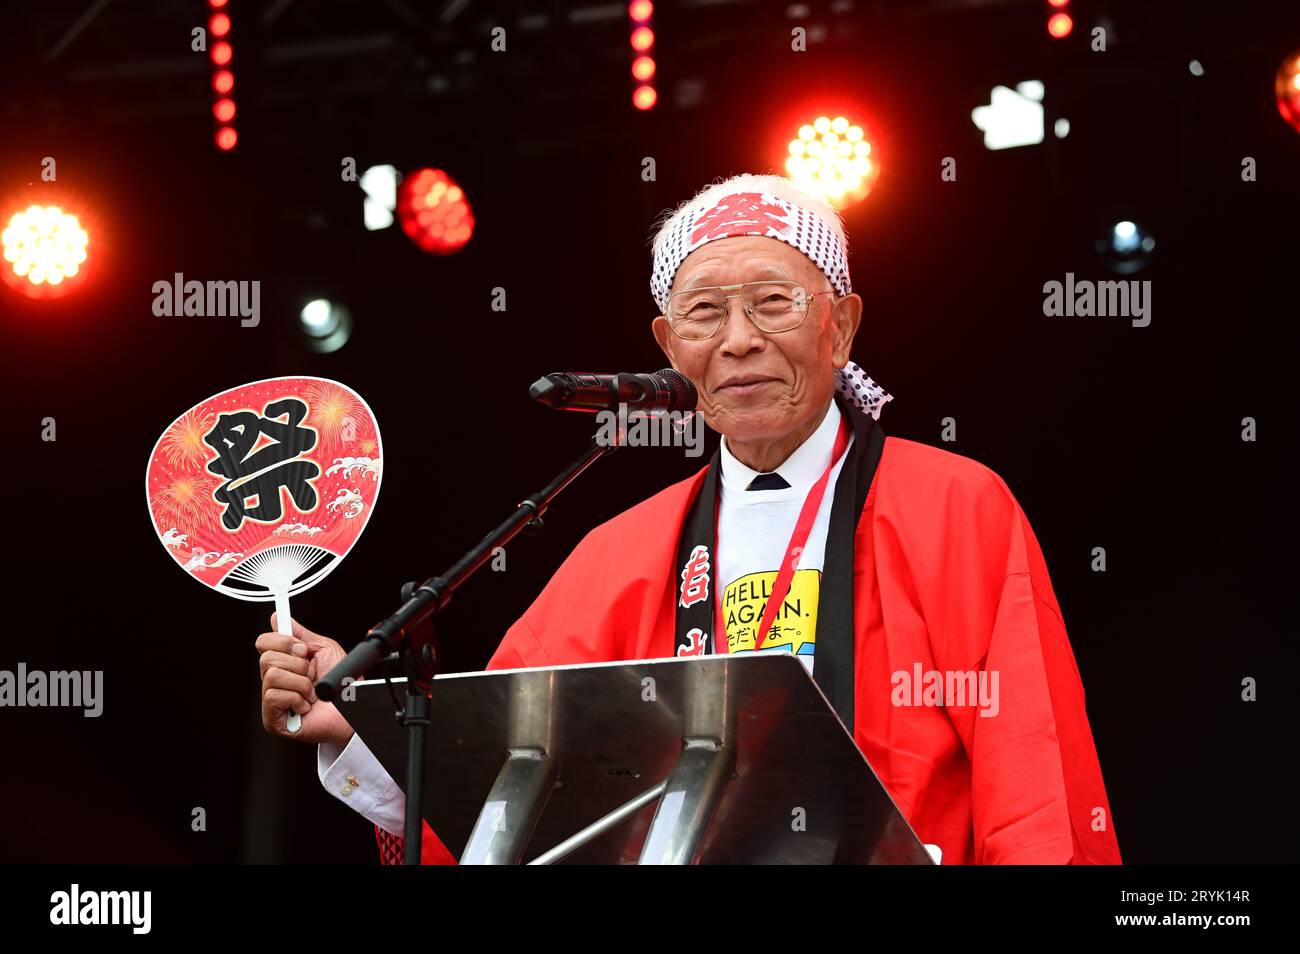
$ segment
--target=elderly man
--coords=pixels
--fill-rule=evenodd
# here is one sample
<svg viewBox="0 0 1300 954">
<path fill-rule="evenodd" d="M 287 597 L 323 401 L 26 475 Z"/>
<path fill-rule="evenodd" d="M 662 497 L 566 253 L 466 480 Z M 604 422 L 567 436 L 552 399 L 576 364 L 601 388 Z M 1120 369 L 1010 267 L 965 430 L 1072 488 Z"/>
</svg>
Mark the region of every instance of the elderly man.
<svg viewBox="0 0 1300 954">
<path fill-rule="evenodd" d="M 526 613 L 509 629 L 487 668 L 511 668 L 726 652 L 791 652 L 808 668 L 922 841 L 940 847 L 944 863 L 1118 863 L 1120 859 L 1078 673 L 1039 546 L 1024 514 L 1000 477 L 973 460 L 883 434 L 876 420 L 888 396 L 848 359 L 863 307 L 850 285 L 842 225 L 836 212 L 778 176 L 742 175 L 707 188 L 666 219 L 654 240 L 652 290 L 661 311 L 652 330 L 668 359 L 698 387 L 700 414 L 725 439 L 708 467 L 593 530 L 567 559 Z M 262 634 L 263 723 L 281 736 L 289 710 L 304 716 L 298 739 L 318 742 L 321 781 L 373 823 L 386 861 L 400 856 L 403 795 L 331 705 L 315 700 L 310 681 L 343 656 L 338 644 L 294 624 L 294 637 Z M 435 863 L 454 860 L 426 824 L 423 857 Z M 963 699 L 951 697 L 956 685 L 979 688 Z"/>
</svg>

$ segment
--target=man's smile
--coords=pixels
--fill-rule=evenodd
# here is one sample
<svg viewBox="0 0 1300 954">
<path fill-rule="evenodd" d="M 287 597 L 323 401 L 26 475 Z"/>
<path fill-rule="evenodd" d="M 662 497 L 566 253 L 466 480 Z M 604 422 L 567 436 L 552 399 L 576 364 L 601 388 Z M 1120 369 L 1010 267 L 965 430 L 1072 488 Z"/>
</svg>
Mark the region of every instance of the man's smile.
<svg viewBox="0 0 1300 954">
<path fill-rule="evenodd" d="M 779 379 L 770 375 L 754 374 L 741 374 L 724 380 L 723 383 L 714 388 L 714 394 L 720 394 L 724 393 L 730 396 L 742 396 L 756 393 L 769 384 L 779 383 Z"/>
</svg>

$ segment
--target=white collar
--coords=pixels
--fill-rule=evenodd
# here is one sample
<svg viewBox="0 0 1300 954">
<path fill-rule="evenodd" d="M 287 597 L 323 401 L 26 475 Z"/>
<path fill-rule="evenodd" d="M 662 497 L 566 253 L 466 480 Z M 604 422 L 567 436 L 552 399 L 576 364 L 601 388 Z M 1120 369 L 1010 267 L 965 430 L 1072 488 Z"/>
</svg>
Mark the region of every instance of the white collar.
<svg viewBox="0 0 1300 954">
<path fill-rule="evenodd" d="M 818 428 L 774 470 L 789 483 L 792 491 L 806 492 L 821 475 L 831 460 L 842 414 L 832 399 L 822 421 Z M 723 493 L 741 494 L 759 473 L 741 462 L 730 452 L 725 436 L 720 443 L 721 477 Z M 748 497 L 772 500 L 774 495 L 783 495 L 789 492 L 784 490 L 749 491 Z"/>
</svg>

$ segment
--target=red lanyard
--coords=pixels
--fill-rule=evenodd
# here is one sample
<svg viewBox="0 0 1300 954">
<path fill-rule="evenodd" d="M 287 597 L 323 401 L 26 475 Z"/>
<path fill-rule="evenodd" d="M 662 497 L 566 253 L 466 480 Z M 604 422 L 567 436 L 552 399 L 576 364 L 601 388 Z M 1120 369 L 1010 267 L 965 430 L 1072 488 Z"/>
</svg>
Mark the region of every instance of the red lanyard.
<svg viewBox="0 0 1300 954">
<path fill-rule="evenodd" d="M 801 554 L 819 510 L 833 468 L 846 449 L 851 431 L 846 420 L 842 418 L 830 461 L 820 477 L 811 487 L 802 507 L 768 599 L 755 641 L 754 650 L 760 649 L 778 610 L 787 596 L 793 577 L 796 554 Z M 715 586 L 715 628 L 720 640 L 715 646 L 715 652 L 719 652 L 718 645 L 727 645 L 720 586 Z M 718 546 L 717 524 L 721 507 L 715 507 L 715 525 L 714 548 L 716 554 Z"/>
</svg>

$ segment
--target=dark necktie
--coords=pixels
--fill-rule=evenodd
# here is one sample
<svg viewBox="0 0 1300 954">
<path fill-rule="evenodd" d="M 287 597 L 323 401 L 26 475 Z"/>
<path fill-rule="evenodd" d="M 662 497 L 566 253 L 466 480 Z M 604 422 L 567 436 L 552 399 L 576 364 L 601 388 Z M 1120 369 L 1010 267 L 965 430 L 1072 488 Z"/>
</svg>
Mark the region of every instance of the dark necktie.
<svg viewBox="0 0 1300 954">
<path fill-rule="evenodd" d="M 791 485 L 782 477 L 776 472 L 757 475 L 751 482 L 746 489 L 750 491 L 776 489 L 788 489 Z"/>
</svg>

